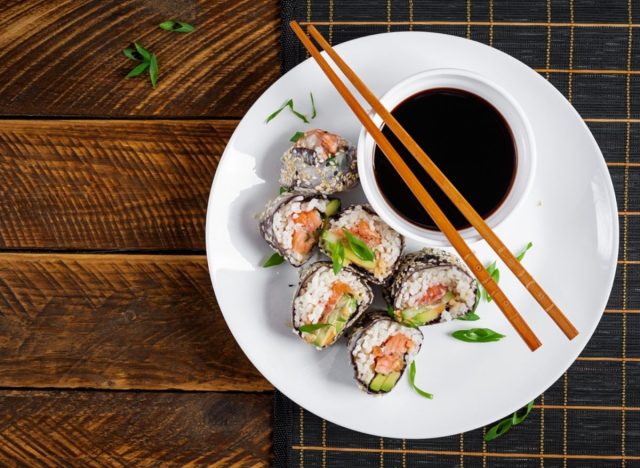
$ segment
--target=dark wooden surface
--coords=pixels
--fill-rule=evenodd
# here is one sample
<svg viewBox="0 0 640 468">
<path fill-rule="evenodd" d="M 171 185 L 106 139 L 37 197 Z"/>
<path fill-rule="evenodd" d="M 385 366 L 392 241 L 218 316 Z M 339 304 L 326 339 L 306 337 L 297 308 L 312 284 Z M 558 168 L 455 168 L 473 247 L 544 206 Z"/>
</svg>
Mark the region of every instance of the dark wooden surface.
<svg viewBox="0 0 640 468">
<path fill-rule="evenodd" d="M 237 0 L 4 0 L 0 17 L 0 340 L 0 465 L 89 466 L 171 465 L 268 466 L 271 459 L 271 388 L 240 351 L 222 319 L 209 279 L 204 248 L 204 227 L 208 193 L 221 153 L 239 119 L 261 92 L 279 76 L 278 0 L 259 1 Z M 120 51 L 136 39 L 159 56 L 161 78 L 155 91 L 144 78 L 124 80 L 131 64 Z M 174 16 L 194 24 L 198 30 L 191 34 L 168 33 L 156 28 L 157 23 Z"/>
<path fill-rule="evenodd" d="M 248 107 L 279 74 L 279 12 L 276 0 L 3 0 L 0 20 L 0 115 L 76 116 L 182 116 L 241 117 Z M 133 41 L 138 41 L 158 56 L 160 75 L 157 89 L 152 91 L 145 79 L 123 80 L 124 76 L 132 66 L 121 51 Z M 197 26 L 195 34 L 168 33 L 156 27 L 158 23 L 176 16 Z"/>
</svg>

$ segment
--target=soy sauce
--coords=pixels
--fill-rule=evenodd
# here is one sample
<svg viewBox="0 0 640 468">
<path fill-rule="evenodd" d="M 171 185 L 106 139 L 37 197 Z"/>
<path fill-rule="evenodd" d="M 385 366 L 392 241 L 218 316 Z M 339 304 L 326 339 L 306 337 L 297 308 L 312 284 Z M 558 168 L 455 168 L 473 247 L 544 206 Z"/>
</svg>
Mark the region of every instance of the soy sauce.
<svg viewBox="0 0 640 468">
<path fill-rule="evenodd" d="M 490 216 L 502 203 L 510 191 L 516 171 L 516 148 L 510 128 L 498 110 L 485 100 L 474 94 L 457 89 L 440 88 L 425 91 L 410 97 L 396 107 L 392 113 L 401 124 L 483 218 Z M 382 194 L 398 214 L 415 225 L 432 230 L 439 230 L 435 224 L 390 164 L 380 149 L 376 147 L 374 158 L 374 170 L 376 181 Z M 469 223 L 387 127 L 383 132 L 449 219 L 458 230 L 468 227 Z"/>
</svg>

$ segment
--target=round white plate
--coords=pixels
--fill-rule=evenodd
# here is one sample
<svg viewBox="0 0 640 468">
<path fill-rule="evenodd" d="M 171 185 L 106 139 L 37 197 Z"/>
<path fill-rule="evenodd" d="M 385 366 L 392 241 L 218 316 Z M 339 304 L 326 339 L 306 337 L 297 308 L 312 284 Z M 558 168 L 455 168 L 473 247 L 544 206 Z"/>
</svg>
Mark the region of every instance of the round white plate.
<svg viewBox="0 0 640 468">
<path fill-rule="evenodd" d="M 307 59 L 272 85 L 249 110 L 230 140 L 218 167 L 209 201 L 206 230 L 207 254 L 215 293 L 230 330 L 252 363 L 275 387 L 304 408 L 336 424 L 369 434 L 401 438 L 432 438 L 463 432 L 489 424 L 527 404 L 555 382 L 580 354 L 598 324 L 613 284 L 618 248 L 618 216 L 612 183 L 598 145 L 576 111 L 553 86 L 531 69 L 510 56 L 479 43 L 447 35 L 417 32 L 397 32 L 370 36 L 344 43 L 335 48 L 378 96 L 413 73 L 434 68 L 465 68 L 486 76 L 509 91 L 522 106 L 533 128 L 538 154 L 537 170 L 530 195 L 517 212 L 499 228 L 498 234 L 515 252 L 531 240 L 534 244 L 523 263 L 581 332 L 571 343 L 502 264 L 500 284 L 544 344 L 532 354 L 493 303 L 482 303 L 478 310 L 481 320 L 474 322 L 455 321 L 423 328 L 425 343 L 416 361 L 418 386 L 436 395 L 430 401 L 411 391 L 405 375 L 391 394 L 380 397 L 367 395 L 357 388 L 344 341 L 319 352 L 292 333 L 290 305 L 298 272 L 288 265 L 264 269 L 260 265 L 272 252 L 258 234 L 256 218 L 267 200 L 278 194 L 279 159 L 294 132 L 317 127 L 336 132 L 355 142 L 361 126 L 314 62 Z M 508 336 L 499 342 L 483 344 L 465 343 L 449 337 L 452 330 L 487 326 Z M 286 110 L 267 125 L 265 118 L 290 97 L 299 111 L 310 112 L 309 92 L 313 92 L 318 110 L 317 118 L 307 126 Z M 490 262 L 497 257 L 482 240 L 472 246 L 482 261 Z M 359 188 L 341 197 L 344 205 L 364 198 Z M 408 241 L 408 252 L 421 247 Z"/>
</svg>

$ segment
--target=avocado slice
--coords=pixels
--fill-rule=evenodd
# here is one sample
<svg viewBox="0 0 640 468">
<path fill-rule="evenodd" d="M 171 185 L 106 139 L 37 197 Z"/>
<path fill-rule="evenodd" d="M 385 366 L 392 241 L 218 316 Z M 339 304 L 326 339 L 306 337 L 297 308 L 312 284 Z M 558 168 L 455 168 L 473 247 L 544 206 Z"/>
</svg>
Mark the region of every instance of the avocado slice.
<svg viewBox="0 0 640 468">
<path fill-rule="evenodd" d="M 391 372 L 391 373 L 387 375 L 384 381 L 381 385 L 380 387 L 380 391 L 387 392 L 391 391 L 394 387 L 400 377 L 400 372 Z"/>
<path fill-rule="evenodd" d="M 349 294 L 343 294 L 342 296 L 336 304 L 332 312 L 331 316 L 337 312 L 336 320 L 342 319 L 347 321 L 355 311 L 357 307 L 357 301 L 353 295 Z"/>
<path fill-rule="evenodd" d="M 368 270 L 374 270 L 376 266 L 376 261 L 369 261 L 363 260 L 356 255 L 348 246 L 344 246 L 345 258 L 346 260 Z"/>
<path fill-rule="evenodd" d="M 455 298 L 455 296 L 454 292 L 450 291 L 449 291 L 442 297 L 441 302 L 442 302 L 446 304 L 447 303 L 451 300 Z"/>
<path fill-rule="evenodd" d="M 380 391 L 382 386 L 386 380 L 387 376 L 382 374 L 377 373 L 371 381 L 369 385 L 369 389 L 374 392 L 378 392 Z"/>
<path fill-rule="evenodd" d="M 337 334 L 336 327 L 334 326 L 329 326 L 323 328 L 316 331 L 315 339 L 313 343 L 315 346 L 322 347 L 326 346 L 334 340 Z"/>
<path fill-rule="evenodd" d="M 345 327 L 347 322 L 357 308 L 357 301 L 351 294 L 344 294 L 340 299 L 328 317 L 325 323 L 331 324 L 332 326 L 319 329 L 315 333 L 315 337 L 313 344 L 320 347 L 330 344 Z"/>
<path fill-rule="evenodd" d="M 402 313 L 403 320 L 402 321 L 414 326 L 419 326 L 424 325 L 438 318 L 445 309 L 447 304 L 444 302 L 439 304 L 430 306 L 424 306 L 415 308 L 411 308 L 403 310 Z"/>
</svg>

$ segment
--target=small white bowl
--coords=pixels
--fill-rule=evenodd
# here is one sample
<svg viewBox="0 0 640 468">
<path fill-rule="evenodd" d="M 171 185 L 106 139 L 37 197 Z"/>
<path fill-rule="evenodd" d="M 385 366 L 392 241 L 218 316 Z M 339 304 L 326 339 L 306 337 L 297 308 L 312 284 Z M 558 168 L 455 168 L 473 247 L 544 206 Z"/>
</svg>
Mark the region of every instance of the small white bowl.
<svg viewBox="0 0 640 468">
<path fill-rule="evenodd" d="M 531 127 L 520 106 L 508 92 L 485 77 L 469 71 L 460 69 L 435 69 L 416 74 L 402 81 L 389 90 L 380 100 L 385 107 L 391 111 L 407 98 L 423 91 L 440 88 L 450 88 L 463 90 L 479 96 L 494 106 L 504 118 L 511 130 L 516 148 L 516 174 L 510 190 L 501 205 L 484 221 L 494 230 L 512 214 L 525 198 L 530 188 L 535 170 L 535 145 Z M 375 179 L 374 170 L 374 153 L 376 145 L 370 134 L 363 127 L 358 140 L 357 155 L 360 181 L 367 199 L 377 213 L 394 229 L 409 238 L 426 245 L 446 246 L 451 244 L 441 232 L 419 227 L 399 215 L 388 203 L 380 191 Z M 458 230 L 462 237 L 468 242 L 477 242 L 481 237 L 473 227 Z M 377 126 L 381 128 L 383 124 L 381 117 L 372 111 L 372 117 Z"/>
</svg>

